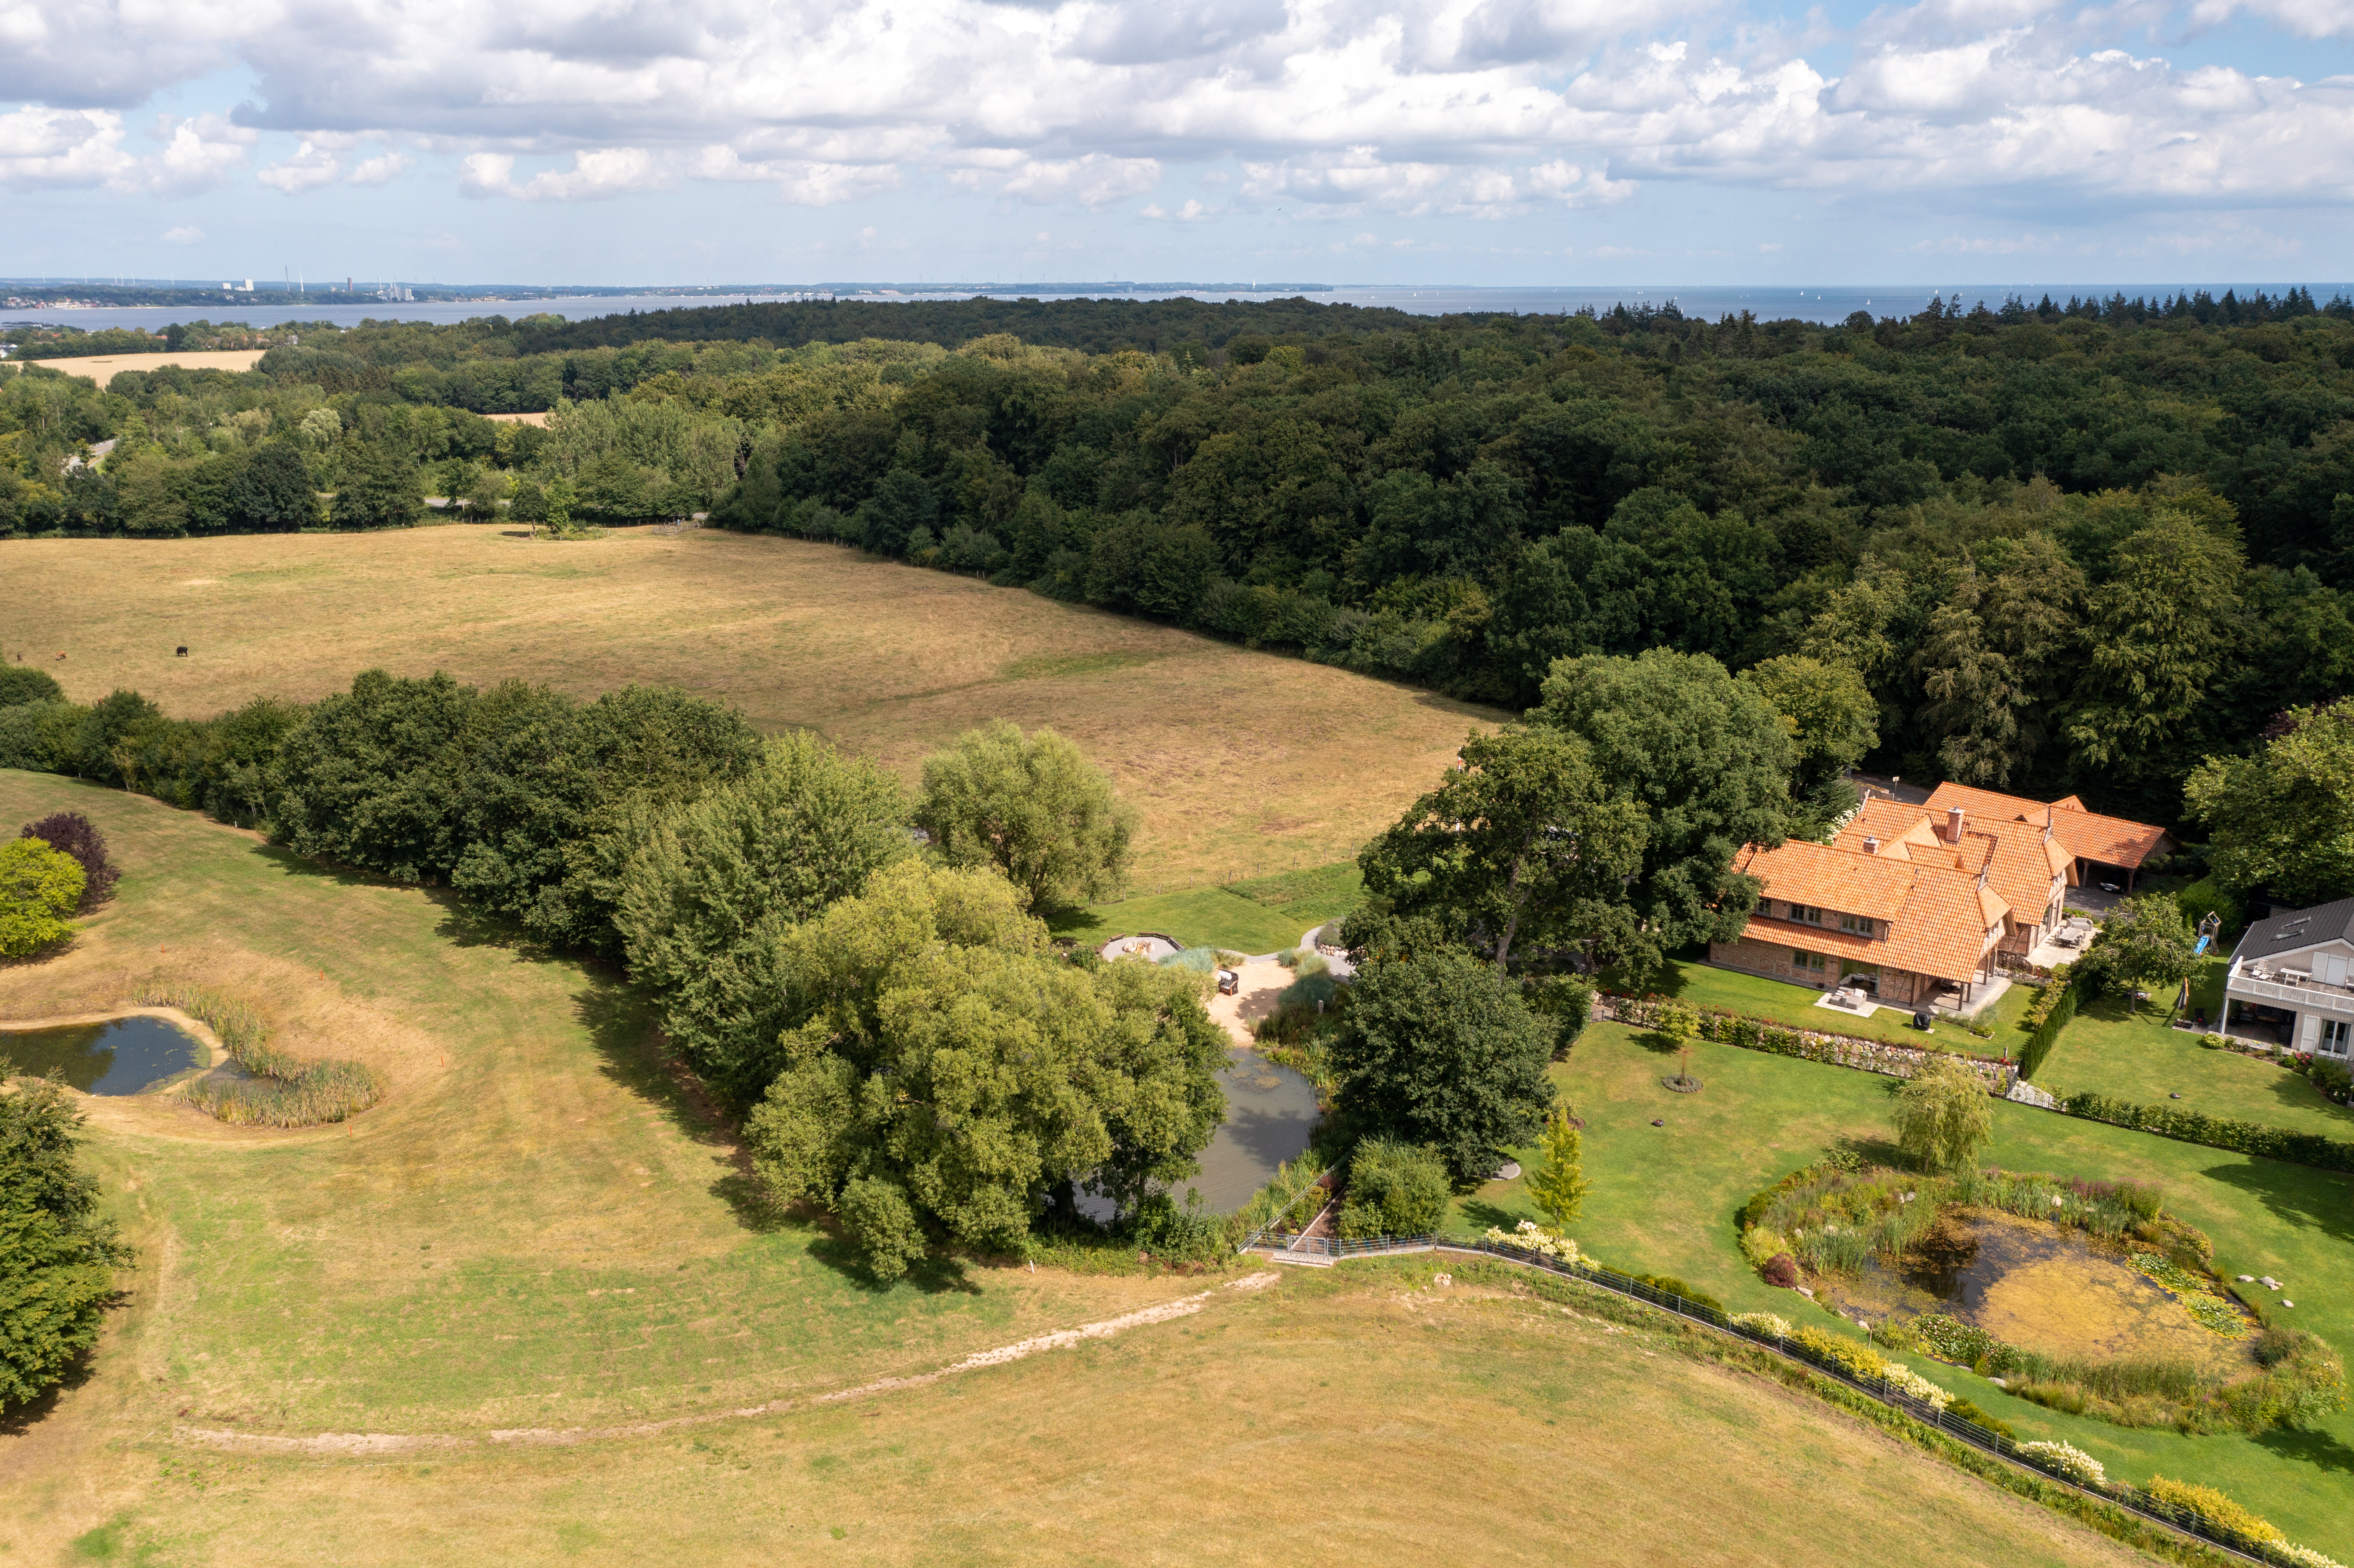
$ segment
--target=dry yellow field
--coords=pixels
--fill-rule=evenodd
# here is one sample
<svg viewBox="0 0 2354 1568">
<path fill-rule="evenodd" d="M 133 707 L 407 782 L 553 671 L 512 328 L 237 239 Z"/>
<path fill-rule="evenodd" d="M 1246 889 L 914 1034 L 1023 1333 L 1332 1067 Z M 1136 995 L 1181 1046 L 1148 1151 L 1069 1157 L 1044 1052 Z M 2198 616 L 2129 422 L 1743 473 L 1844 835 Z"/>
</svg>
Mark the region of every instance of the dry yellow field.
<svg viewBox="0 0 2354 1568">
<path fill-rule="evenodd" d="M 216 369 L 241 372 L 252 369 L 267 350 L 168 352 L 37 360 L 27 362 L 90 378 L 102 386 L 115 375 L 126 370 L 143 372 L 175 366 L 193 370 Z"/>
<path fill-rule="evenodd" d="M 78 701 L 131 686 L 178 716 L 206 716 L 260 694 L 315 699 L 373 666 L 418 676 L 440 669 L 469 683 L 523 677 L 587 697 L 631 683 L 668 683 L 735 705 L 765 731 L 807 726 L 915 779 L 922 758 L 963 729 L 997 717 L 1062 730 L 1107 768 L 1144 816 L 1134 891 L 1258 874 L 1346 858 L 1437 779 L 1468 734 L 1505 715 L 1412 688 L 822 545 L 705 531 L 620 530 L 600 540 L 557 544 L 486 524 L 369 535 L 307 535 L 180 541 L 45 540 L 0 544 L 9 589 L 0 653 L 51 670 Z"/>
</svg>

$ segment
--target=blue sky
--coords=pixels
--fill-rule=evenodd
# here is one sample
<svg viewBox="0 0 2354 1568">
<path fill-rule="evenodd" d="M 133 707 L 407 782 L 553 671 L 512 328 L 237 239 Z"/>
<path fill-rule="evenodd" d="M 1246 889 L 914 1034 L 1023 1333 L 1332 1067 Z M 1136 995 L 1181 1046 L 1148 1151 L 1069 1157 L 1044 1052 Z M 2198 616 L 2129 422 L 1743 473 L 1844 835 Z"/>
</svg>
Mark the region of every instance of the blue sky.
<svg viewBox="0 0 2354 1568">
<path fill-rule="evenodd" d="M 0 0 L 0 175 L 11 213 L 0 273 L 610 283 L 1108 278 L 1490 284 L 1916 282 L 1975 276 L 2091 284 L 2169 279 L 2340 281 L 2354 270 L 2354 0 L 2191 0 L 2059 8 L 2027 0 L 1776 7 L 1691 0 L 1137 0 L 504 1 Z"/>
</svg>

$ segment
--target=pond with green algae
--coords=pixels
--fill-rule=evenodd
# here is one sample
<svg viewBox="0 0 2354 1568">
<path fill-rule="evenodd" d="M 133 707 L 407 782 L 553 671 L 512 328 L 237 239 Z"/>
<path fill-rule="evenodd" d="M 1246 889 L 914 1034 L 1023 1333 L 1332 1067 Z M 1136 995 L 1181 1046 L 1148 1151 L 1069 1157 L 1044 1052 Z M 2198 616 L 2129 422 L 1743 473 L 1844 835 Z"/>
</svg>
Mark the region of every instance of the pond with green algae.
<svg viewBox="0 0 2354 1568">
<path fill-rule="evenodd" d="M 65 1025 L 35 1030 L 0 1030 L 0 1058 L 20 1074 L 44 1077 L 54 1072 L 65 1086 L 100 1097 L 133 1095 L 162 1086 L 207 1065 L 209 1054 L 200 1042 L 162 1019 L 134 1016 L 97 1023 Z"/>
<path fill-rule="evenodd" d="M 1877 1322 L 1941 1313 L 1984 1330 L 1998 1340 L 2048 1355 L 2102 1359 L 2129 1356 L 2175 1357 L 2226 1377 L 2249 1367 L 2247 1344 L 2201 1326 L 2176 1296 L 2129 1265 L 2121 1249 L 2098 1243 L 2078 1231 L 1993 1211 L 1948 1210 L 1895 1267 L 1872 1258 L 1856 1277 L 1821 1281 L 1825 1297 L 1843 1313 Z"/>
</svg>

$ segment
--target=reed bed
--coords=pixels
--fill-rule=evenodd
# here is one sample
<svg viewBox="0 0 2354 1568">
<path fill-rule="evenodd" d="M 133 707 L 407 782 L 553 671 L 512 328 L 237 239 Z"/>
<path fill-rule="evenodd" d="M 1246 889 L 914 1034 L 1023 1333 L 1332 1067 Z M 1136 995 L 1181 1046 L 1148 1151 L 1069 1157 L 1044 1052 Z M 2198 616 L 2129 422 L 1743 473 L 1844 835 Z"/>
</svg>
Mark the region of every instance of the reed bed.
<svg viewBox="0 0 2354 1568">
<path fill-rule="evenodd" d="M 138 1000 L 147 1005 L 175 1007 L 213 1029 L 234 1063 L 253 1077 L 247 1081 L 211 1082 L 202 1077 L 189 1084 L 186 1097 L 199 1108 L 228 1124 L 294 1128 L 340 1122 L 380 1102 L 384 1093 L 383 1078 L 373 1067 L 348 1060 L 300 1058 L 274 1044 L 269 1022 L 250 1002 L 216 988 L 186 983 L 151 982 L 141 989 Z"/>
</svg>

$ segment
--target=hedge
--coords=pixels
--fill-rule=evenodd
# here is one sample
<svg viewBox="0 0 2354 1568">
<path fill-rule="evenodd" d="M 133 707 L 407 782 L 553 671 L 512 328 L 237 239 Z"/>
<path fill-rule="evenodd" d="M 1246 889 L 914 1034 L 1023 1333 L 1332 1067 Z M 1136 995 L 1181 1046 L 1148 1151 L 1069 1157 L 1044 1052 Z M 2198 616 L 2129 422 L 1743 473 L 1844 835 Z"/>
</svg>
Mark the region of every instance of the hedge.
<svg viewBox="0 0 2354 1568">
<path fill-rule="evenodd" d="M 2295 1132 L 2265 1125 L 2209 1116 L 2198 1111 L 2164 1106 L 2142 1106 L 2089 1092 L 2070 1096 L 2060 1103 L 2066 1114 L 2168 1137 L 2182 1141 L 2330 1171 L 2354 1171 L 2354 1144 L 2317 1134 Z"/>
<path fill-rule="evenodd" d="M 2072 982 L 2064 982 L 2056 977 L 2052 983 L 2061 987 L 2061 993 L 2036 1028 L 2019 1057 L 2020 1078 L 2031 1081 L 2056 1043 L 2061 1033 L 2076 1013 L 2079 1001 L 2079 986 Z"/>
</svg>

